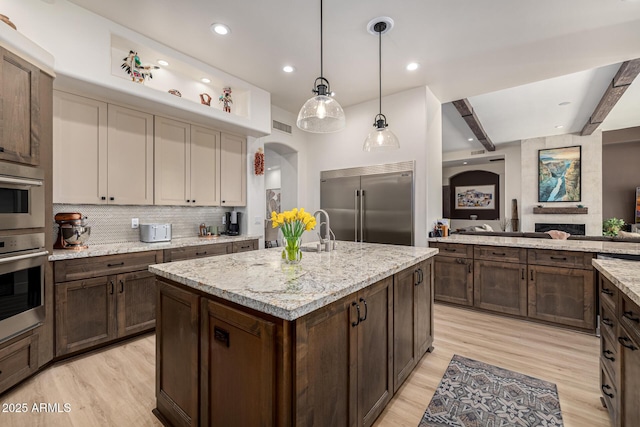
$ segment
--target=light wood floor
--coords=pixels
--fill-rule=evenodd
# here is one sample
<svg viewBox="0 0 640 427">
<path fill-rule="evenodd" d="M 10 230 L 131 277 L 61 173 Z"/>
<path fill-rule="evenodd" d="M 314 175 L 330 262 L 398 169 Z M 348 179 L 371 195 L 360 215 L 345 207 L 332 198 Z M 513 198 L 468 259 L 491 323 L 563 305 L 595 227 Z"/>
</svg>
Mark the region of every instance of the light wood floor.
<svg viewBox="0 0 640 427">
<path fill-rule="evenodd" d="M 599 341 L 596 337 L 537 324 L 440 305 L 435 306 L 435 350 L 424 357 L 375 424 L 376 427 L 401 426 L 416 427 L 438 384 L 452 356 L 457 354 L 557 383 L 565 427 L 610 427 L 606 411 L 600 404 L 598 369 Z M 70 413 L 0 413 L 0 426 L 80 426 L 161 426 L 151 413 L 155 405 L 155 339 L 152 334 L 110 348 L 54 365 L 11 391 L 0 396 L 0 405 L 15 403 L 27 403 L 30 412 L 33 403 L 70 403 Z"/>
</svg>

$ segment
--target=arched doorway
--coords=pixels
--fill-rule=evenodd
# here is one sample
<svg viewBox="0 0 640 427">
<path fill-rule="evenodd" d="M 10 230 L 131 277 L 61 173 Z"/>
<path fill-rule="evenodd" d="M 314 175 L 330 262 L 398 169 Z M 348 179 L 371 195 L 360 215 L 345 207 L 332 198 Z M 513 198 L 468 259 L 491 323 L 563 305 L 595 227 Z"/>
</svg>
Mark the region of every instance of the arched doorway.
<svg viewBox="0 0 640 427">
<path fill-rule="evenodd" d="M 266 142 L 264 145 L 265 157 L 265 219 L 265 243 L 267 247 L 278 239 L 277 230 L 272 230 L 269 220 L 272 211 L 280 212 L 293 209 L 298 206 L 298 152 L 286 144 L 275 142 Z"/>
</svg>

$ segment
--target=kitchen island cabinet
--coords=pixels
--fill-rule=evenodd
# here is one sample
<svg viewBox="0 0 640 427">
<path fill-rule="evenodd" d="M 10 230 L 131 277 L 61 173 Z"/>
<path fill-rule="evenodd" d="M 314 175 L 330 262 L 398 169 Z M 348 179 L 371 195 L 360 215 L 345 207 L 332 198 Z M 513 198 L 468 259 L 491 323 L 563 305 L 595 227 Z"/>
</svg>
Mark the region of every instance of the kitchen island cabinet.
<svg viewBox="0 0 640 427">
<path fill-rule="evenodd" d="M 402 272 L 429 269 L 430 258 L 438 251 L 434 249 L 347 242 L 340 242 L 338 252 L 306 253 L 299 265 L 281 264 L 280 248 L 149 266 L 149 270 L 157 275 L 159 291 L 157 309 L 157 406 L 154 413 L 169 425 L 215 425 L 216 421 L 225 425 L 297 425 L 370 426 L 394 394 L 394 343 L 401 335 L 394 326 L 394 290 Z M 412 290 L 412 320 L 429 323 L 415 326 L 410 345 L 424 351 L 432 344 L 431 312 L 432 292 L 426 289 Z M 416 282 L 430 281 L 430 274 L 415 274 Z M 415 364 L 424 354 L 414 354 Z M 410 280 L 411 288 L 419 288 Z"/>
</svg>

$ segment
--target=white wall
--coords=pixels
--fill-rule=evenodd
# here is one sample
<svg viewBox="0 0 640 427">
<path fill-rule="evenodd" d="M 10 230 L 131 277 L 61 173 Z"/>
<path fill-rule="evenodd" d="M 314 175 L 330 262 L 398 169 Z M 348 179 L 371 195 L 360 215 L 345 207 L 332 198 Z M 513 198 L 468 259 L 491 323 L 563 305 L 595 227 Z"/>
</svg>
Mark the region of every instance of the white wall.
<svg viewBox="0 0 640 427">
<path fill-rule="evenodd" d="M 306 168 L 300 168 L 301 172 L 306 170 L 309 210 L 314 210 L 320 208 L 320 171 L 415 160 L 414 231 L 415 229 L 415 246 L 426 246 L 427 226 L 441 216 L 441 111 L 439 102 L 425 86 L 383 97 L 382 108 L 391 129 L 400 140 L 400 150 L 381 152 L 363 152 L 362 146 L 378 111 L 378 99 L 346 108 L 345 112 L 347 124 L 345 130 L 331 134 L 308 134 L 308 163 Z"/>
<path fill-rule="evenodd" d="M 534 231 L 534 223 L 553 223 L 586 224 L 586 235 L 602 235 L 602 131 L 596 131 L 591 136 L 565 135 L 535 138 L 522 140 L 521 147 L 522 183 L 522 197 L 521 222 L 523 231 Z M 581 168 L 581 188 L 582 200 L 578 202 L 566 202 L 542 203 L 538 202 L 538 150 L 542 149 L 566 147 L 580 145 L 582 149 Z M 588 207 L 589 213 L 585 215 L 565 215 L 533 214 L 533 208 L 539 204 L 549 207 L 575 207 L 578 203 Z"/>
</svg>

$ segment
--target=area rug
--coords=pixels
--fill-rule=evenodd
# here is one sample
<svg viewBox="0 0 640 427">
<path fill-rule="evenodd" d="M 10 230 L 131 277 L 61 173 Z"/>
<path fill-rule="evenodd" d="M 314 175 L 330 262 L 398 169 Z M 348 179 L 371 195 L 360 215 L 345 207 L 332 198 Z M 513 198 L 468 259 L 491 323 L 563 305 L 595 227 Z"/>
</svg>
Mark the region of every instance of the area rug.
<svg viewBox="0 0 640 427">
<path fill-rule="evenodd" d="M 454 355 L 418 427 L 454 426 L 477 427 L 535 426 L 552 427 L 563 426 L 559 400 L 555 384 L 471 359 Z"/>
</svg>

